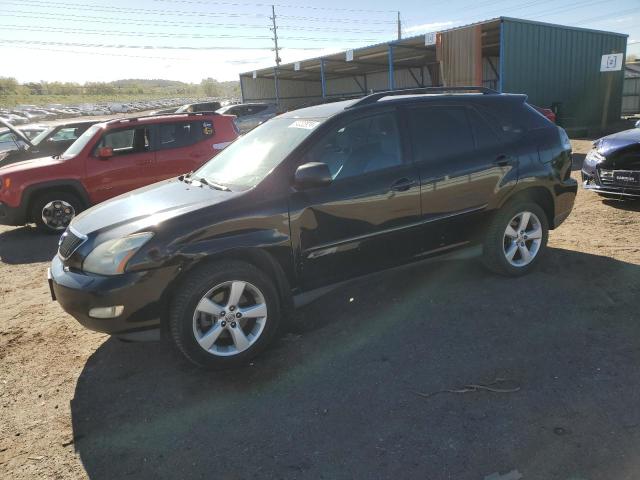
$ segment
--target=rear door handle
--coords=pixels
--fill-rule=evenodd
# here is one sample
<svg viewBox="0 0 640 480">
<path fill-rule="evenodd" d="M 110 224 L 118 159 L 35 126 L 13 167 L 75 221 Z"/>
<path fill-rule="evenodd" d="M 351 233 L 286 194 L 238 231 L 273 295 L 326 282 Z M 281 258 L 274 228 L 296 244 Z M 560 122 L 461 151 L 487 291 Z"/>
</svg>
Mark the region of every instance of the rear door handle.
<svg viewBox="0 0 640 480">
<path fill-rule="evenodd" d="M 494 165 L 504 167 L 515 164 L 514 159 L 514 158 L 508 155 L 504 154 L 499 154 L 496 158 L 494 162 Z"/>
<path fill-rule="evenodd" d="M 408 178 L 401 178 L 393 183 L 391 186 L 391 190 L 396 191 L 406 191 L 410 189 L 412 187 L 416 185 L 416 181 Z"/>
</svg>

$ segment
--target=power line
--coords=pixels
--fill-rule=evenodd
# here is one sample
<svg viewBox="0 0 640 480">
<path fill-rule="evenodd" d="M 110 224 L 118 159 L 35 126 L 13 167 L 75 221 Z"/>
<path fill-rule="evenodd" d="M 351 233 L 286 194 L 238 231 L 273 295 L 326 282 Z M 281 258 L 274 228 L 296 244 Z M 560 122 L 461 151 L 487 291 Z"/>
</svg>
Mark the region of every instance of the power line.
<svg viewBox="0 0 640 480">
<path fill-rule="evenodd" d="M 263 14 L 240 13 L 234 12 L 218 12 L 214 13 L 210 12 L 183 11 L 171 10 L 159 10 L 124 7 L 107 7 L 94 4 L 85 4 L 65 2 L 48 2 L 40 0 L 30 0 L 28 6 L 32 8 L 49 8 L 53 5 L 65 8 L 70 8 L 94 12 L 117 13 L 135 14 L 136 13 L 147 15 L 178 16 L 226 17 L 240 18 L 244 17 L 259 18 L 264 19 L 269 17 Z M 24 2 L 18 1 L 6 1 L 5 3 L 21 7 L 25 6 Z"/>
<path fill-rule="evenodd" d="M 55 52 L 68 54 L 69 53 L 77 54 L 107 56 L 124 57 L 142 59 L 165 60 L 188 61 L 188 59 L 177 57 L 169 57 L 133 55 L 118 53 L 111 53 L 91 51 L 70 50 L 66 49 L 65 50 L 31 46 L 21 46 L 21 49 Z M 6 47 L 4 44 L 5 40 L 0 40 L 0 48 Z"/>
<path fill-rule="evenodd" d="M 0 38 L 0 43 L 6 43 L 24 45 L 34 45 L 55 46 L 76 47 L 99 48 L 128 49 L 165 50 L 207 51 L 220 50 L 263 50 L 270 51 L 272 48 L 259 46 L 245 46 L 240 47 L 212 46 L 201 47 L 185 46 L 174 46 L 176 45 L 164 46 L 136 45 L 120 44 L 103 44 L 95 43 L 73 42 L 43 41 L 27 40 L 5 39 Z M 323 50 L 323 47 L 295 47 L 296 50 Z"/>
<path fill-rule="evenodd" d="M 216 39 L 239 39 L 262 40 L 269 40 L 273 38 L 266 35 L 261 36 L 257 35 L 220 34 L 216 35 L 210 34 L 194 34 L 141 32 L 125 31 L 99 30 L 77 28 L 73 29 L 69 28 L 44 26 L 28 26 L 5 24 L 0 24 L 1 27 L 7 30 L 32 31 L 35 32 L 54 32 L 68 34 L 95 35 L 108 36 L 122 36 L 152 38 L 170 38 L 203 39 L 209 38 Z M 312 37 L 288 36 L 282 38 L 287 40 L 306 41 L 325 41 L 348 42 L 373 42 L 377 39 L 367 38 Z"/>
<path fill-rule="evenodd" d="M 258 18 L 268 18 L 267 15 L 261 14 L 230 12 L 208 12 L 148 9 L 125 7 L 119 7 L 113 6 L 107 7 L 94 4 L 86 4 L 67 2 L 61 2 L 38 0 L 30 0 L 28 6 L 34 8 L 49 8 L 53 5 L 62 7 L 95 12 L 116 13 L 125 13 L 151 15 L 176 16 L 224 17 L 241 18 L 245 17 Z M 306 17 L 291 15 L 280 15 L 280 17 L 313 22 L 354 23 L 379 24 L 395 24 L 395 20 L 383 21 L 377 21 L 359 18 L 357 19 L 344 18 L 312 17 Z M 22 7 L 26 6 L 23 2 L 15 1 L 6 1 L 5 3 Z"/>
<path fill-rule="evenodd" d="M 207 28 L 216 27 L 224 29 L 265 29 L 265 24 L 228 23 L 202 22 L 158 20 L 151 21 L 133 20 L 117 18 L 94 17 L 85 15 L 65 14 L 64 21 L 77 22 L 87 23 L 86 22 L 110 25 L 116 24 L 142 26 L 178 27 L 203 28 Z M 342 33 L 366 33 L 385 34 L 391 32 L 386 30 L 357 29 L 351 28 L 332 28 L 309 26 L 304 27 L 286 24 L 279 24 L 279 28 L 283 28 L 294 31 L 316 31 Z M 38 14 L 32 12 L 15 10 L 5 11 L 5 13 L 11 14 L 11 18 L 18 18 L 48 20 L 53 20 L 60 21 L 60 17 L 56 14 L 43 12 Z"/>
<path fill-rule="evenodd" d="M 304 9 L 334 11 L 342 11 L 358 13 L 395 13 L 395 10 L 382 10 L 360 9 L 356 9 L 332 7 L 323 7 L 303 5 L 279 4 L 251 3 L 243 3 L 225 2 L 202 0 L 153 0 L 157 2 L 191 4 L 218 5 L 233 6 L 246 6 L 269 7 Z"/>
</svg>

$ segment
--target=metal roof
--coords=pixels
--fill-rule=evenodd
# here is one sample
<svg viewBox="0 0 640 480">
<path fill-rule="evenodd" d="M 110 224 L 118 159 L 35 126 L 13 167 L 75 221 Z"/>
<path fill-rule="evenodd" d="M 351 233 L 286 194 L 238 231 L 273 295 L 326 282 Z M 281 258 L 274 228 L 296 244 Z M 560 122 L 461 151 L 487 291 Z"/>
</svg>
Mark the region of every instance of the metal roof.
<svg viewBox="0 0 640 480">
<path fill-rule="evenodd" d="M 394 68 L 419 68 L 432 63 L 436 63 L 436 45 L 425 45 L 425 34 L 405 38 L 347 50 L 332 54 L 279 65 L 278 78 L 284 80 L 318 81 L 322 68 L 326 80 L 354 75 L 360 75 L 379 72 L 388 70 L 389 62 L 388 55 L 389 47 L 393 47 L 393 60 Z M 497 51 L 499 40 L 499 24 L 504 20 L 515 22 L 542 25 L 565 29 L 594 32 L 610 35 L 629 36 L 624 34 L 532 21 L 509 17 L 494 18 L 439 31 L 441 33 L 453 31 L 479 25 L 483 25 L 483 35 L 495 37 L 495 45 Z M 255 70 L 256 78 L 274 78 L 275 72 L 275 66 Z M 254 71 L 240 73 L 240 77 L 253 77 Z M 347 61 L 346 56 L 349 51 L 353 51 L 353 60 Z M 486 38 L 487 44 L 492 45 L 491 38 Z"/>
</svg>

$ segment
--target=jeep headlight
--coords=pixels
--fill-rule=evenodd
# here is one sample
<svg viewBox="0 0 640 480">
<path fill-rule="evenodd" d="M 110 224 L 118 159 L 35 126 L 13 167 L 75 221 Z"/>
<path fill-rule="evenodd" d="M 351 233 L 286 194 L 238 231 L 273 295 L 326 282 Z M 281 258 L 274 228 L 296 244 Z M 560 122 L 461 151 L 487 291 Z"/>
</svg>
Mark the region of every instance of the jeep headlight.
<svg viewBox="0 0 640 480">
<path fill-rule="evenodd" d="M 104 275 L 115 275 L 122 274 L 125 270 L 127 263 L 140 248 L 153 236 L 153 232 L 144 232 L 103 242 L 95 247 L 84 260 L 82 269 L 86 272 Z"/>
<path fill-rule="evenodd" d="M 605 160 L 605 157 L 599 153 L 596 149 L 591 149 L 587 154 L 585 158 L 584 163 L 590 166 L 594 166 L 601 162 Z"/>
</svg>

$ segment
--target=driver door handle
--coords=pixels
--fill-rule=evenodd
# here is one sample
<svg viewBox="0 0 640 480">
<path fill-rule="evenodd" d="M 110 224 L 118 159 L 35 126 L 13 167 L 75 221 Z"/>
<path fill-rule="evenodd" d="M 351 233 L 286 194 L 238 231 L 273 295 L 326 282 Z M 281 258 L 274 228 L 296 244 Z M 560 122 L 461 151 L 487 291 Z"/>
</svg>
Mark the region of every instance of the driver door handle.
<svg viewBox="0 0 640 480">
<path fill-rule="evenodd" d="M 409 190 L 411 188 L 416 185 L 416 181 L 408 178 L 402 178 L 400 179 L 395 181 L 391 186 L 391 190 L 396 191 L 400 191 L 400 192 Z"/>
</svg>

